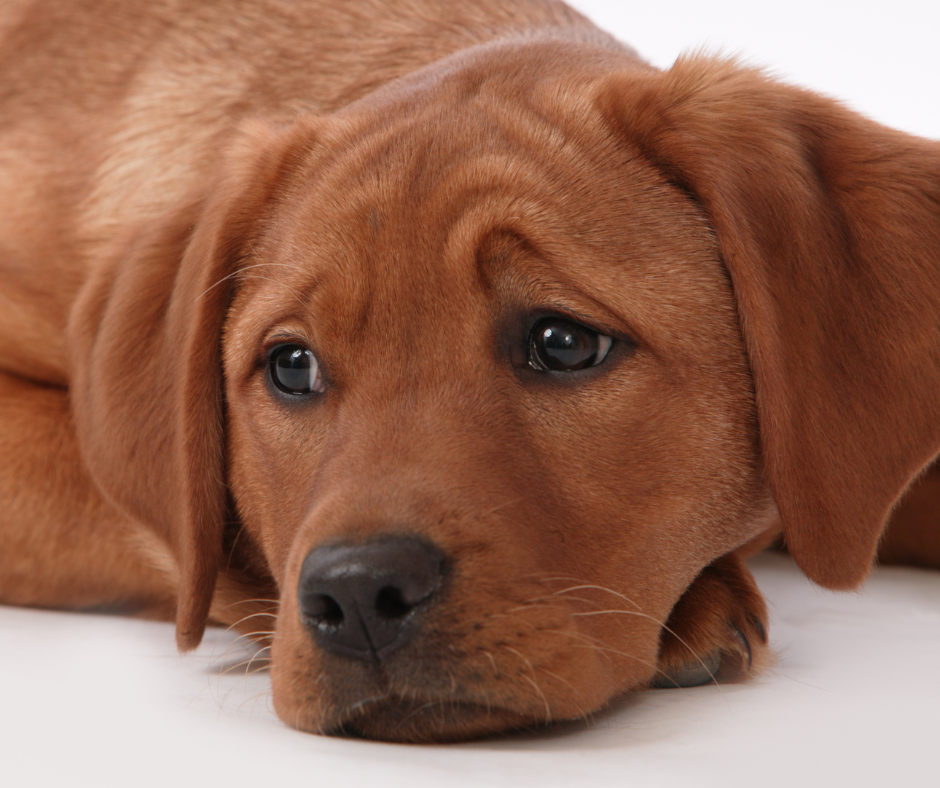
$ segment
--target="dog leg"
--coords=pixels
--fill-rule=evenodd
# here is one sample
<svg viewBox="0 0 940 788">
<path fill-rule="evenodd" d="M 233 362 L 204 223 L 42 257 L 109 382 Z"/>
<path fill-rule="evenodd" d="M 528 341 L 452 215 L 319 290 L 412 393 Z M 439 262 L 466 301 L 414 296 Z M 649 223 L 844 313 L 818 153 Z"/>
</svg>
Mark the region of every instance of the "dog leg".
<svg viewBox="0 0 940 788">
<path fill-rule="evenodd" d="M 713 681 L 726 682 L 735 681 L 760 672 L 771 660 L 771 652 L 767 643 L 767 615 L 766 606 L 753 578 L 740 556 L 733 553 L 717 560 L 704 569 L 676 604 L 663 631 L 657 664 L 658 672 L 651 686 L 658 687 L 695 686 Z"/>
<path fill-rule="evenodd" d="M 127 610 L 151 617 L 172 618 L 175 604 L 175 565 L 156 537 L 124 518 L 102 498 L 82 466 L 70 415 L 67 390 L 34 384 L 0 372 L 0 603 L 75 609 L 103 608 Z"/>
<path fill-rule="evenodd" d="M 935 464 L 908 490 L 894 511 L 887 529 L 879 545 L 878 556 L 880 562 L 887 564 L 900 564 L 940 569 L 940 464 Z"/>
</svg>

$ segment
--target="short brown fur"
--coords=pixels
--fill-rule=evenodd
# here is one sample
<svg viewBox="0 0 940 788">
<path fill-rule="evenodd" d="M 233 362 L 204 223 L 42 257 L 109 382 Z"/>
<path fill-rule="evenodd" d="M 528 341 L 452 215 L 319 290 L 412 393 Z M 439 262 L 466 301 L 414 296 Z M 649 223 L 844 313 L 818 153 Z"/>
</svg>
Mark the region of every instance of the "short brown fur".
<svg viewBox="0 0 940 788">
<path fill-rule="evenodd" d="M 724 61 L 692 56 L 658 72 L 559 2 L 434 3 L 121 0 L 21 0 L 0 10 L 0 580 L 2 602 L 79 609 L 109 607 L 176 620 L 180 648 L 197 646 L 207 621 L 235 626 L 271 648 L 275 708 L 284 721 L 303 730 L 413 741 L 459 739 L 591 714 L 627 691 L 706 672 L 728 681 L 754 674 L 770 661 L 765 606 L 741 557 L 781 533 L 800 567 L 822 586 L 853 589 L 867 575 L 879 544 L 886 560 L 940 567 L 940 486 L 930 466 L 940 450 L 940 145 L 876 125 L 831 101 Z M 436 543 L 447 555 L 447 583 L 415 639 L 376 668 L 323 652 L 302 625 L 297 607 L 298 574 L 308 552 L 330 542 L 360 543 L 402 532 Z M 526 326 L 545 312 L 565 314 L 615 338 L 607 361 L 579 373 L 547 375 L 526 363 Z M 278 397 L 265 377 L 267 351 L 285 338 L 315 349 L 327 381 L 324 393 L 300 406 Z"/>
</svg>

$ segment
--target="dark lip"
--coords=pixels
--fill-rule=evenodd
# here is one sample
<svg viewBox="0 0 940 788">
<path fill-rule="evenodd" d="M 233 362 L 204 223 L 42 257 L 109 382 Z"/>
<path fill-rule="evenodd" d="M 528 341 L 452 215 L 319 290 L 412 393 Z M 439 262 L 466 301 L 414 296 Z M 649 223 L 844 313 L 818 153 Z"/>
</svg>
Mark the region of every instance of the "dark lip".
<svg viewBox="0 0 940 788">
<path fill-rule="evenodd" d="M 348 706 L 336 715 L 336 721 L 324 726 L 326 735 L 341 737 L 414 743 L 427 742 L 469 741 L 516 730 L 530 730 L 542 727 L 543 723 L 503 707 L 486 704 L 475 699 L 447 697 L 404 698 L 393 693 L 364 699 Z"/>
</svg>

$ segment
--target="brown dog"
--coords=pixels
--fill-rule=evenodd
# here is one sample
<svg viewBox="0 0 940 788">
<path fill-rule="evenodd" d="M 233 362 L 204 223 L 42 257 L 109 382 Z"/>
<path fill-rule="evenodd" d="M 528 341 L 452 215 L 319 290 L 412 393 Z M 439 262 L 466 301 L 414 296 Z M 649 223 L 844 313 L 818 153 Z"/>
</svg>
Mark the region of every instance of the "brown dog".
<svg viewBox="0 0 940 788">
<path fill-rule="evenodd" d="M 940 145 L 879 127 L 832 102 L 728 63 L 690 57 L 661 73 L 558 2 L 389 3 L 264 0 L 17 0 L 0 10 L 0 562 L 0 597 L 5 603 L 80 608 L 108 606 L 176 619 L 180 648 L 195 647 L 208 620 L 236 626 L 271 647 L 275 708 L 299 729 L 405 740 L 454 739 L 589 714 L 628 689 L 747 676 L 768 660 L 765 607 L 740 557 L 781 530 L 796 561 L 816 583 L 851 589 L 865 578 L 891 511 L 940 450 Z M 893 559 L 940 566 L 940 476 L 927 474 L 898 508 L 884 553 Z"/>
</svg>

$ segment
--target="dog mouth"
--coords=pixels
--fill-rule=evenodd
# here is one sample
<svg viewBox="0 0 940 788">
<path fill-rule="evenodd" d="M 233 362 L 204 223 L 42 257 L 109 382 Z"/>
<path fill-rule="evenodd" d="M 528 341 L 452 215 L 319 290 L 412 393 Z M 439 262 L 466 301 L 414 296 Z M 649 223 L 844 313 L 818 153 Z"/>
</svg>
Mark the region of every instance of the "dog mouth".
<svg viewBox="0 0 940 788">
<path fill-rule="evenodd" d="M 448 697 L 405 697 L 393 695 L 382 695 L 357 702 L 339 713 L 335 722 L 324 727 L 326 735 L 397 742 L 438 742 L 465 741 L 499 734 L 515 730 L 532 730 L 544 725 L 529 717 L 505 708 L 477 701 Z"/>
</svg>

